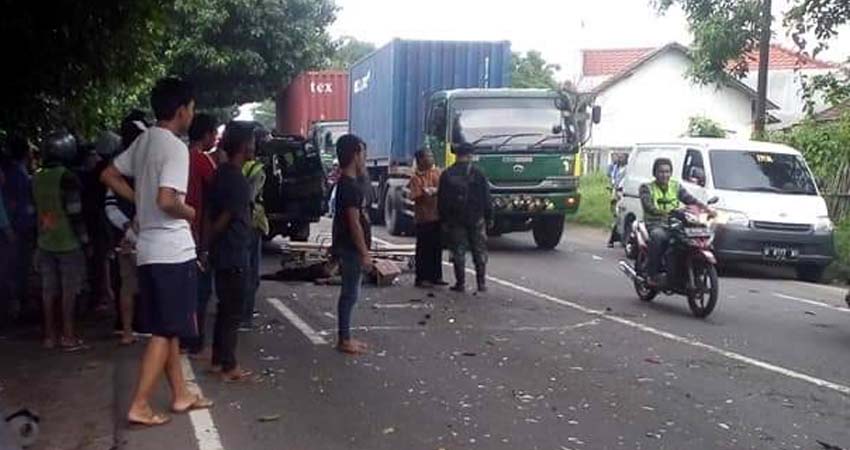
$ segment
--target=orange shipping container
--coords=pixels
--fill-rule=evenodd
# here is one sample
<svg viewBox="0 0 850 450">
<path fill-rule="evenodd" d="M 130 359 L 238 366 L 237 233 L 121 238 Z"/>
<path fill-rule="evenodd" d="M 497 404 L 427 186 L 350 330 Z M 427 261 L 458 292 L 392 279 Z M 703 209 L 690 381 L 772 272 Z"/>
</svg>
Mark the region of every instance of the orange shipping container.
<svg viewBox="0 0 850 450">
<path fill-rule="evenodd" d="M 306 136 L 311 124 L 318 121 L 348 121 L 348 73 L 341 71 L 309 71 L 299 75 L 279 94 L 276 105 L 276 116 L 277 132 L 284 134 L 293 134 Z"/>
</svg>

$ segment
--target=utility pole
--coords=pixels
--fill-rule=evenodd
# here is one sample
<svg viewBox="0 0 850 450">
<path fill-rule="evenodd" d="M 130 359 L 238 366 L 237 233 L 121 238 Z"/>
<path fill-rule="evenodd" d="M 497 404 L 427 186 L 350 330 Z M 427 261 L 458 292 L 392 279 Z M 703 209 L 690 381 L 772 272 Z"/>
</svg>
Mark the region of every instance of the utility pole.
<svg viewBox="0 0 850 450">
<path fill-rule="evenodd" d="M 766 120 L 767 91 L 771 33 L 771 23 L 772 19 L 771 10 L 771 0 L 763 0 L 762 5 L 761 20 L 762 20 L 760 41 L 759 46 L 759 65 L 756 106 L 754 126 L 754 138 L 760 138 L 764 135 Z"/>
</svg>

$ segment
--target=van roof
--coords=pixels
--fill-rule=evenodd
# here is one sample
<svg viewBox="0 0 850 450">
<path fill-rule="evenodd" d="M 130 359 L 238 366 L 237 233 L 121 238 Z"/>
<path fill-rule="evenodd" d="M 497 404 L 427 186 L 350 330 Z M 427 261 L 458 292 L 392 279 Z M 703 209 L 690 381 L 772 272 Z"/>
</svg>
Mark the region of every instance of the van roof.
<svg viewBox="0 0 850 450">
<path fill-rule="evenodd" d="M 640 146 L 669 145 L 677 145 L 694 147 L 698 147 L 704 149 L 724 151 L 750 151 L 792 154 L 799 155 L 799 151 L 786 145 L 774 143 L 758 141 L 738 139 L 698 138 L 682 138 L 677 140 L 641 142 L 635 145 Z"/>
</svg>

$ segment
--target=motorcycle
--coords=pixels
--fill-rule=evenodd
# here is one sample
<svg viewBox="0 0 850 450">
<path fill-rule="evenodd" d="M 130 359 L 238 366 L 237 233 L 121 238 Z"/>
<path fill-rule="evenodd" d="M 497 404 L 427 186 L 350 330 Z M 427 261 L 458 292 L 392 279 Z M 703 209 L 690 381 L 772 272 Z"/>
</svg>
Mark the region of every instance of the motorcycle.
<svg viewBox="0 0 850 450">
<path fill-rule="evenodd" d="M 660 281 L 656 286 L 650 283 L 647 277 L 649 244 L 649 231 L 643 222 L 637 223 L 628 239 L 633 244 L 634 264 L 624 261 L 619 264 L 621 271 L 632 280 L 636 292 L 640 300 L 651 303 L 661 291 L 667 295 L 681 295 L 686 296 L 691 311 L 695 317 L 704 318 L 711 314 L 717 304 L 719 287 L 716 266 L 717 262 L 713 249 L 714 232 L 709 224 L 708 215 L 698 207 L 689 206 L 672 212 L 668 220 L 668 229 L 670 236 L 670 244 L 662 258 L 660 277 Z M 712 199 L 709 204 L 715 203 L 717 199 Z"/>
</svg>

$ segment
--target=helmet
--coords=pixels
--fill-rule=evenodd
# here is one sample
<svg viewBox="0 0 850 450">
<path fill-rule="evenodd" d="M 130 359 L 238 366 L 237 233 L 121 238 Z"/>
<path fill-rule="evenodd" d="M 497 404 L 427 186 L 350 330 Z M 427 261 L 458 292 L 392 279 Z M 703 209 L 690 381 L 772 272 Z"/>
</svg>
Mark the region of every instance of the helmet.
<svg viewBox="0 0 850 450">
<path fill-rule="evenodd" d="M 71 164 L 77 158 L 77 140 L 70 132 L 64 131 L 55 131 L 49 134 L 44 140 L 42 146 L 42 158 L 45 163 L 51 164 Z"/>
<path fill-rule="evenodd" d="M 122 141 L 119 135 L 111 131 L 104 131 L 99 137 L 95 145 L 95 151 L 101 158 L 110 159 L 122 150 Z"/>
</svg>

